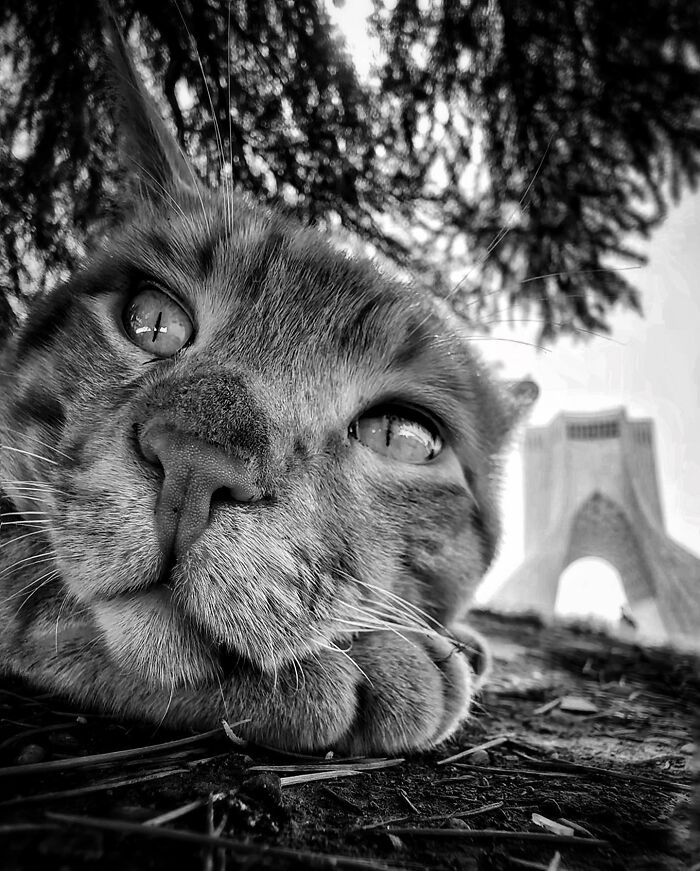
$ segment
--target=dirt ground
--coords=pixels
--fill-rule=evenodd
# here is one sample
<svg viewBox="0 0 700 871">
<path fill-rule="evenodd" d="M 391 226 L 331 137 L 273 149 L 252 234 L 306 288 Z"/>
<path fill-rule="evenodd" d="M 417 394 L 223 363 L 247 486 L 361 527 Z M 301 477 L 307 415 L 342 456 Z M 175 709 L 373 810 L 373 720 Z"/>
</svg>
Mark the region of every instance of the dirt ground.
<svg viewBox="0 0 700 871">
<path fill-rule="evenodd" d="M 549 871 L 687 871 L 700 866 L 697 734 L 700 686 L 697 662 L 688 654 L 644 648 L 580 627 L 544 627 L 535 619 L 505 619 L 481 611 L 473 622 L 494 644 L 495 670 L 470 723 L 452 740 L 434 752 L 397 761 L 299 757 L 232 743 L 223 731 L 189 739 L 74 710 L 61 701 L 7 680 L 0 684 L 0 866 L 1 871 L 36 869 L 204 869 L 452 869 L 486 871 L 527 868 Z M 449 763 L 446 759 L 471 747 L 476 749 Z"/>
</svg>

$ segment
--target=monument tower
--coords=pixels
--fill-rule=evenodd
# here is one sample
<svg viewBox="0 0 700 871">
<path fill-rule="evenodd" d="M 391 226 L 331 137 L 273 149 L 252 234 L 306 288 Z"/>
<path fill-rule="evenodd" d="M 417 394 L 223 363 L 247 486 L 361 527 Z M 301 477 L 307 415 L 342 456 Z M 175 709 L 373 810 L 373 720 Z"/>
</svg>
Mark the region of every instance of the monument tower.
<svg viewBox="0 0 700 871">
<path fill-rule="evenodd" d="M 524 446 L 525 532 L 525 555 L 523 563 L 490 600 L 489 605 L 503 611 L 535 611 L 552 617 L 559 580 L 565 568 L 580 557 L 604 558 L 619 572 L 631 614 L 642 635 L 696 645 L 700 642 L 700 560 L 666 535 L 656 472 L 653 421 L 646 419 L 629 420 L 623 408 L 597 413 L 559 413 L 548 426 L 527 429 Z"/>
</svg>

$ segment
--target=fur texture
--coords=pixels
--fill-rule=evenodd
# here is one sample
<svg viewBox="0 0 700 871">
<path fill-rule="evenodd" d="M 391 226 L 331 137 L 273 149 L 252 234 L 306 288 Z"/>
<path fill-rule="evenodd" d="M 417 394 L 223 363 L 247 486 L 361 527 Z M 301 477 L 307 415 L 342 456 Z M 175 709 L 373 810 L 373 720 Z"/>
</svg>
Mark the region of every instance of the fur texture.
<svg viewBox="0 0 700 871">
<path fill-rule="evenodd" d="M 427 748 L 451 733 L 468 711 L 474 680 L 462 642 L 472 638 L 462 619 L 471 594 L 492 558 L 498 534 L 494 494 L 500 452 L 525 402 L 522 392 L 495 383 L 449 323 L 420 291 L 391 282 L 377 268 L 336 250 L 328 239 L 230 191 L 202 191 L 146 96 L 120 41 L 111 35 L 113 60 L 122 87 L 122 129 L 139 195 L 101 250 L 71 280 L 38 302 L 0 360 L 5 385 L 0 398 L 0 486 L 4 498 L 0 529 L 0 659 L 4 668 L 79 700 L 127 716 L 201 729 L 246 718 L 239 732 L 258 741 L 298 750 L 336 749 L 354 754 Z M 413 464 L 382 453 L 355 437 L 355 422 L 388 404 L 433 420 L 444 446 L 436 458 Z M 190 342 L 171 356 L 159 357 L 135 344 L 125 327 L 124 312 L 145 285 L 159 287 L 187 313 L 194 327 Z M 204 519 L 184 520 L 191 469 L 205 480 Z M 170 439 L 167 464 L 155 462 L 146 444 L 155 425 Z"/>
</svg>

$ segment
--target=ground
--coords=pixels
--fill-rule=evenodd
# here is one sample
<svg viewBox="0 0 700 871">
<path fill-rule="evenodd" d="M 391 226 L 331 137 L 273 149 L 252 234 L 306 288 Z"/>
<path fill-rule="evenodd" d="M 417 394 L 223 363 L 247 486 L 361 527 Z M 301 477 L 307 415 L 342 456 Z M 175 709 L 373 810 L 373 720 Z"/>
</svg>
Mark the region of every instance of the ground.
<svg viewBox="0 0 700 871">
<path fill-rule="evenodd" d="M 646 649 L 583 627 L 543 626 L 535 619 L 505 619 L 482 611 L 474 616 L 475 625 L 493 642 L 494 672 L 469 724 L 452 740 L 432 753 L 388 761 L 301 758 L 235 743 L 223 732 L 188 739 L 72 709 L 64 703 L 14 682 L 0 682 L 0 830 L 0 870 L 41 869 L 202 869 L 206 871 L 245 868 L 452 869 L 486 871 L 527 868 L 554 871 L 686 871 L 700 868 L 700 798 L 696 781 L 700 678 L 694 657 L 670 650 Z M 469 747 L 475 750 L 450 763 L 444 761 Z M 307 779 L 320 770 L 325 779 Z"/>
</svg>

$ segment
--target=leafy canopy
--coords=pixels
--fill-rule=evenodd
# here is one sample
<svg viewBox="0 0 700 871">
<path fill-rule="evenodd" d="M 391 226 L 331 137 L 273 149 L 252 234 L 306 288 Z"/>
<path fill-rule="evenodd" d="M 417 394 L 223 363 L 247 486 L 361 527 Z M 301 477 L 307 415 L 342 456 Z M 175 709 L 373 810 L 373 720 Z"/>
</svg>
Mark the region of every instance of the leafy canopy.
<svg viewBox="0 0 700 871">
<path fill-rule="evenodd" d="M 537 320 L 544 340 L 566 331 L 607 330 L 607 314 L 616 303 L 639 309 L 638 296 L 621 265 L 644 262 L 631 246 L 657 226 L 685 186 L 696 186 L 700 154 L 700 32 L 696 5 L 685 0 L 550 0 L 546 3 L 488 0 L 375 0 L 371 19 L 374 65 L 367 79 L 360 77 L 321 0 L 120 0 L 113 4 L 157 98 L 199 171 L 215 185 L 225 176 L 263 199 L 282 201 L 303 219 L 344 229 L 380 254 L 411 271 L 469 320 L 485 326 L 504 316 Z M 114 156 L 114 130 L 105 85 L 98 5 L 80 0 L 5 0 L 0 9 L 0 320 L 9 320 L 20 302 L 68 273 L 118 211 L 120 179 Z"/>
</svg>

